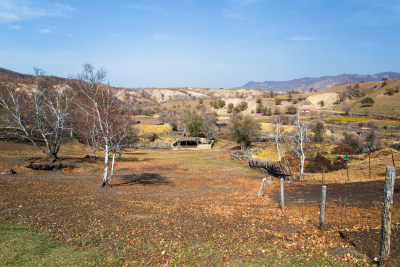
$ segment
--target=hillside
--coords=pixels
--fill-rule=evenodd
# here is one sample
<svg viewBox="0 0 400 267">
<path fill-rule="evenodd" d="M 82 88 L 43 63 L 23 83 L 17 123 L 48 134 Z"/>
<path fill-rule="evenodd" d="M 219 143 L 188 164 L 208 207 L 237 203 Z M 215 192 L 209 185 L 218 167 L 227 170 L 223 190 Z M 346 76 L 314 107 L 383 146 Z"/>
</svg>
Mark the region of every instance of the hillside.
<svg viewBox="0 0 400 267">
<path fill-rule="evenodd" d="M 325 109 L 329 109 L 339 111 L 348 111 L 353 114 L 383 116 L 385 117 L 400 118 L 400 79 L 392 79 L 385 82 L 381 81 L 377 82 L 370 82 L 349 84 L 333 87 L 322 92 L 319 92 L 307 98 L 307 100 L 315 99 L 314 102 L 318 103 L 318 101 L 323 100 L 327 96 L 329 96 L 330 101 L 325 103 Z M 364 99 L 369 97 L 374 100 L 373 106 L 363 106 L 361 102 Z M 331 99 L 335 99 L 334 103 Z"/>
<path fill-rule="evenodd" d="M 237 89 L 219 89 L 199 88 L 186 87 L 182 88 L 162 88 L 140 89 L 127 89 L 117 88 L 118 91 L 117 96 L 121 99 L 131 103 L 138 103 L 138 102 L 150 104 L 158 104 L 182 101 L 191 101 L 203 99 L 203 100 L 226 99 L 237 99 L 248 100 L 257 97 L 261 97 L 267 94 L 265 91 L 256 89 L 245 89 L 241 88 Z"/>
<path fill-rule="evenodd" d="M 0 77 L 3 76 L 14 77 L 12 78 L 18 77 L 20 77 L 29 76 L 27 75 L 16 72 L 3 68 L 0 67 Z"/>
<path fill-rule="evenodd" d="M 269 96 L 269 92 L 259 89 L 247 89 L 243 88 L 229 89 L 217 89 L 188 87 L 176 88 L 144 88 L 138 89 L 114 88 L 115 94 L 123 103 L 126 108 L 141 108 L 148 109 L 158 112 L 162 110 L 172 110 L 176 111 L 189 110 L 203 110 L 214 111 L 221 115 L 227 115 L 227 106 L 230 102 L 236 106 L 242 101 L 248 102 L 248 109 L 243 113 L 252 114 L 256 111 L 257 105 L 257 101 L 262 100 L 263 106 L 272 110 L 279 108 L 282 112 L 289 106 L 294 104 L 300 108 L 306 109 L 317 110 L 321 109 L 320 102 L 323 101 L 324 105 L 322 109 L 328 111 L 348 112 L 352 114 L 367 115 L 375 115 L 396 118 L 400 117 L 400 78 L 384 81 L 378 81 L 354 83 L 348 83 L 341 85 L 332 87 L 324 91 L 316 92 L 308 92 L 300 94 L 293 94 L 293 101 L 289 100 L 289 95 L 282 94 L 284 91 L 274 93 L 283 100 L 281 105 L 277 106 L 274 99 Z M 31 75 L 26 75 L 0 68 L 0 77 L 8 77 L 19 82 L 19 86 L 27 89 L 32 88 L 33 80 Z M 58 85 L 73 84 L 74 80 L 50 76 L 45 77 L 52 85 Z M 224 100 L 226 104 L 225 108 L 217 109 L 211 108 L 210 102 L 219 99 Z M 361 101 L 368 97 L 374 99 L 374 105 L 366 107 L 362 105 Z M 390 75 L 387 73 L 377 75 L 374 79 Z M 373 77 L 359 76 L 365 78 L 364 80 L 373 79 Z M 297 99 L 301 101 L 294 101 Z"/>
<path fill-rule="evenodd" d="M 275 81 L 253 82 L 251 81 L 240 87 L 243 88 L 252 89 L 275 90 L 289 91 L 290 90 L 301 90 L 306 91 L 310 88 L 314 88 L 315 90 L 322 91 L 332 87 L 347 83 L 357 83 L 362 81 L 366 82 L 379 81 L 383 78 L 391 79 L 400 78 L 400 73 L 392 72 L 384 72 L 379 74 L 369 75 L 345 74 L 334 76 L 325 76 L 317 78 L 312 78 L 308 77 L 286 81 Z"/>
</svg>

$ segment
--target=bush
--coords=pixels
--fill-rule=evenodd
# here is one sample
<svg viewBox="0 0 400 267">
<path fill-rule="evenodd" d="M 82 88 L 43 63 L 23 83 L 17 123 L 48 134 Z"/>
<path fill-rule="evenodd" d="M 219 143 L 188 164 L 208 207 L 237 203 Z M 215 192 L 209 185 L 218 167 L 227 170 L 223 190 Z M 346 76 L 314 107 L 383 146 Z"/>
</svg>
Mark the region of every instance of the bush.
<svg viewBox="0 0 400 267">
<path fill-rule="evenodd" d="M 250 116 L 244 116 L 240 114 L 237 114 L 232 116 L 231 121 L 230 132 L 233 140 L 239 144 L 241 144 L 242 148 L 251 144 L 251 139 L 252 137 L 257 135 L 260 129 L 260 127 L 258 123 Z"/>
<path fill-rule="evenodd" d="M 246 110 L 248 107 L 248 103 L 245 101 L 241 101 L 238 106 L 239 110 L 242 111 Z"/>
<path fill-rule="evenodd" d="M 342 144 L 339 144 L 332 150 L 331 154 L 338 154 L 342 155 L 347 154 L 354 154 L 355 152 L 354 148 L 353 148 L 346 144 L 340 143 Z"/>
<path fill-rule="evenodd" d="M 363 147 L 359 138 L 357 138 L 359 137 L 354 135 L 346 132 L 344 135 L 344 140 L 343 142 L 349 146 L 354 149 L 354 153 L 358 153 L 362 152 L 363 148 Z"/>
<path fill-rule="evenodd" d="M 220 99 L 220 100 L 214 101 L 213 100 L 210 104 L 213 108 L 218 109 L 225 107 L 226 104 L 225 101 Z"/>
<path fill-rule="evenodd" d="M 234 108 L 234 107 L 233 103 L 229 103 L 227 107 L 227 113 L 232 113 Z"/>
<path fill-rule="evenodd" d="M 281 105 L 281 101 L 283 100 L 276 98 L 275 101 L 275 105 Z"/>
<path fill-rule="evenodd" d="M 397 93 L 399 93 L 399 87 L 393 88 L 389 87 L 391 88 L 387 88 L 384 94 L 387 95 L 391 96 L 392 95 L 393 95 Z"/>
<path fill-rule="evenodd" d="M 369 107 L 373 105 L 374 104 L 374 100 L 372 98 L 368 97 L 366 98 L 365 98 L 361 101 L 362 107 Z"/>
<path fill-rule="evenodd" d="M 272 112 L 270 108 L 263 108 L 262 110 L 262 114 L 267 116 L 271 116 L 272 114 Z"/>
<path fill-rule="evenodd" d="M 144 134 L 143 137 L 146 141 L 151 143 L 152 142 L 153 142 L 159 138 L 157 134 L 153 133 L 146 133 L 148 134 Z"/>
<path fill-rule="evenodd" d="M 264 108 L 262 104 L 263 103 L 259 103 L 258 105 L 257 103 L 256 112 L 257 113 L 262 113 Z"/>
<path fill-rule="evenodd" d="M 191 137 L 192 136 L 196 136 L 200 135 L 203 132 L 203 128 L 202 128 L 204 121 L 204 117 L 198 114 L 194 113 L 188 113 L 184 116 L 183 121 L 186 125 L 188 131 Z"/>
<path fill-rule="evenodd" d="M 346 116 L 350 115 L 351 107 L 348 105 L 344 105 L 342 108 L 342 109 L 345 113 Z"/>
<path fill-rule="evenodd" d="M 325 130 L 323 122 L 317 122 L 314 126 L 312 130 L 313 134 L 314 132 L 314 136 L 313 138 L 314 142 L 323 142 L 324 140 L 324 136 Z"/>
<path fill-rule="evenodd" d="M 297 107 L 293 106 L 289 106 L 287 109 L 287 114 L 293 114 L 291 115 L 296 114 L 297 114 Z"/>
</svg>

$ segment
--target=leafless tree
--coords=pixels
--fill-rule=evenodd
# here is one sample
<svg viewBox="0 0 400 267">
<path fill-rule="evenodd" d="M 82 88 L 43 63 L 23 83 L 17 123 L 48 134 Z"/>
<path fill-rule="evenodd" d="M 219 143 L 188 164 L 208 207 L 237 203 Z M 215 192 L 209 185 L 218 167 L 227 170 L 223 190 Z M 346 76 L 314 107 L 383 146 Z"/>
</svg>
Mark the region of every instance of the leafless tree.
<svg viewBox="0 0 400 267">
<path fill-rule="evenodd" d="M 122 119 L 124 116 L 121 107 L 121 103 L 115 96 L 112 88 L 104 83 L 107 75 L 105 70 L 101 69 L 96 72 L 93 65 L 89 64 L 84 64 L 82 74 L 78 75 L 78 78 L 81 82 L 77 84 L 81 95 L 80 100 L 78 104 L 81 109 L 86 115 L 90 117 L 87 121 L 91 125 L 94 121 L 96 125 L 92 127 L 99 133 L 92 132 L 102 138 L 94 137 L 94 138 L 99 141 L 100 146 L 105 153 L 105 163 L 102 186 L 106 185 L 111 186 L 111 182 L 114 169 L 115 155 L 122 147 L 126 141 L 129 131 L 127 130 L 130 125 L 128 121 Z M 109 170 L 109 152 L 113 152 L 111 172 Z"/>
<path fill-rule="evenodd" d="M 137 141 L 138 133 L 137 129 L 132 128 L 132 121 L 130 116 L 125 115 L 119 117 L 111 129 L 110 145 L 112 153 L 112 158 L 110 174 L 108 179 L 108 183 L 110 186 L 114 173 L 114 168 L 115 164 L 116 154 L 119 153 L 119 159 L 121 159 L 121 154 L 123 149 L 129 145 Z"/>
<path fill-rule="evenodd" d="M 3 110 L 1 114 L 1 121 L 2 137 L 17 140 L 24 139 L 29 141 L 44 154 L 54 160 L 58 159 L 58 153 L 63 140 L 67 131 L 71 132 L 70 121 L 70 109 L 73 96 L 71 90 L 66 86 L 53 86 L 47 83 L 42 70 L 35 68 L 35 75 L 33 88 L 26 85 L 20 85 L 28 88 L 23 88 L 9 81 L 3 81 L 0 86 L 0 105 Z"/>
<path fill-rule="evenodd" d="M 293 142 L 292 143 L 291 147 L 294 152 L 298 155 L 300 156 L 300 175 L 299 180 L 301 181 L 303 178 L 304 171 L 304 167 L 306 155 L 306 145 L 308 141 L 307 135 L 310 128 L 308 123 L 301 122 L 300 116 L 300 112 L 298 112 L 297 115 L 297 121 L 296 125 L 297 131 L 292 137 Z"/>
<path fill-rule="evenodd" d="M 94 117 L 85 110 L 78 108 L 73 116 L 74 118 L 74 130 L 78 137 L 79 141 L 87 145 L 91 148 L 92 152 L 91 157 L 96 159 L 96 151 L 101 150 L 102 142 L 102 137 L 99 130 L 97 121 L 92 118 Z M 80 104 L 77 105 L 80 106 Z"/>
</svg>

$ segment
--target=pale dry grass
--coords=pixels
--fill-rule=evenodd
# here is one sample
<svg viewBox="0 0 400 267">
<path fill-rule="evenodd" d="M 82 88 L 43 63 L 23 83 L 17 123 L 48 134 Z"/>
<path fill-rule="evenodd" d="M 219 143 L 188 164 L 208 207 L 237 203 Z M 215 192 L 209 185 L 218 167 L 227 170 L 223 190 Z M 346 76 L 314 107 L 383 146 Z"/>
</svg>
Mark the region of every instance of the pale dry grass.
<svg viewBox="0 0 400 267">
<path fill-rule="evenodd" d="M 167 133 L 171 131 L 172 131 L 172 126 L 168 124 L 163 124 L 165 125 L 140 125 L 139 128 L 140 134 L 155 133 Z"/>
<path fill-rule="evenodd" d="M 264 149 L 255 154 L 253 157 L 255 159 L 267 160 L 272 161 L 279 161 L 279 157 L 276 148 L 277 147 L 273 145 L 269 145 Z M 284 147 L 284 151 L 287 151 L 287 149 L 288 148 Z"/>
<path fill-rule="evenodd" d="M 276 131 L 276 129 L 275 124 L 271 123 L 260 123 L 261 130 L 264 131 L 268 131 L 272 132 Z M 296 126 L 292 125 L 281 125 L 281 133 L 292 133 L 296 131 L 297 130 Z"/>
</svg>

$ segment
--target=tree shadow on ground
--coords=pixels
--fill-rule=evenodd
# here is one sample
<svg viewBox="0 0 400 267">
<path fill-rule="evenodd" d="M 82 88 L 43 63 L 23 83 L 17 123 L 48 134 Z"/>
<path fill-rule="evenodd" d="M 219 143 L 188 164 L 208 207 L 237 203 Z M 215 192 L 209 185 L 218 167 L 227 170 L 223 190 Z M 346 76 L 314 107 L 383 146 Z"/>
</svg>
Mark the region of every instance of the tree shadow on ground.
<svg viewBox="0 0 400 267">
<path fill-rule="evenodd" d="M 126 158 L 122 157 L 122 159 L 118 159 L 117 157 L 116 161 L 119 162 L 149 162 L 155 159 L 156 158 L 145 158 L 141 159 L 137 158 Z"/>
<path fill-rule="evenodd" d="M 146 185 L 167 185 L 172 183 L 166 179 L 168 178 L 164 176 L 157 173 L 138 173 L 134 174 L 124 175 L 120 177 L 123 181 L 118 184 L 113 185 L 116 186 L 122 186 L 139 184 Z"/>
</svg>

